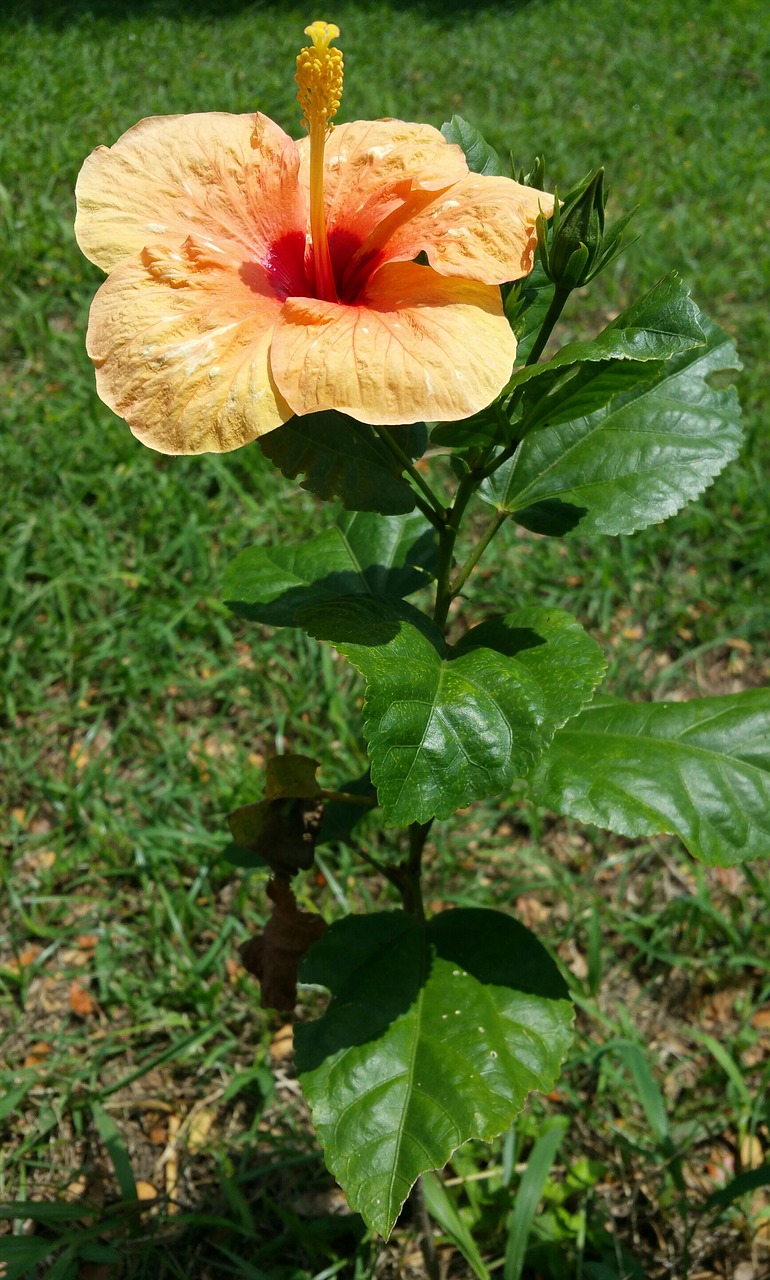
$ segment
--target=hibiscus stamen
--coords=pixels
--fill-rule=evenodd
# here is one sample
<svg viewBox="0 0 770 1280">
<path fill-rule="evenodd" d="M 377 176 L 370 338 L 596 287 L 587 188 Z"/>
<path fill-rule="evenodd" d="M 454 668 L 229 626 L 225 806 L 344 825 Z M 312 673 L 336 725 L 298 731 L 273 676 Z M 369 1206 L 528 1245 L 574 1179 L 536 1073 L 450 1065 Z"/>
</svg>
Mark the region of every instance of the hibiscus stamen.
<svg viewBox="0 0 770 1280">
<path fill-rule="evenodd" d="M 312 41 L 312 47 L 302 49 L 297 58 L 296 79 L 299 87 L 297 97 L 304 113 L 303 122 L 308 131 L 310 140 L 310 230 L 315 270 L 317 297 L 327 301 L 338 301 L 326 232 L 323 183 L 325 139 L 331 127 L 331 121 L 340 104 L 343 81 L 343 58 L 340 50 L 330 48 L 330 42 L 339 37 L 340 31 L 336 25 L 317 20 L 304 30 Z"/>
</svg>

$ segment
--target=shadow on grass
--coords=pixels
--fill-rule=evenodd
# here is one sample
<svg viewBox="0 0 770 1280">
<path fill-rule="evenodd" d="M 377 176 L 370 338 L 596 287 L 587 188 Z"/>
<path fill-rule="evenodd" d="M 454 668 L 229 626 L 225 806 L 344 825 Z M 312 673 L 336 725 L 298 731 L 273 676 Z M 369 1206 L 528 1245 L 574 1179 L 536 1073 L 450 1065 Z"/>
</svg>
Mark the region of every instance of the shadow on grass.
<svg viewBox="0 0 770 1280">
<path fill-rule="evenodd" d="M 121 1200 L 99 1207 L 29 1202 L 20 1206 L 35 1229 L 24 1237 L 0 1236 L 0 1254 L 15 1267 L 27 1265 L 23 1271 L 12 1270 L 12 1274 L 36 1278 L 51 1274 L 117 1280 L 150 1277 L 154 1280 L 176 1280 L 183 1274 L 199 1280 L 222 1280 L 230 1276 L 304 1280 L 335 1263 L 366 1264 L 375 1249 L 361 1216 L 348 1210 L 343 1197 L 324 1168 L 320 1153 L 288 1149 L 279 1158 L 265 1163 L 255 1150 L 255 1169 L 228 1176 L 224 1167 L 189 1192 L 180 1206 L 159 1200 L 151 1204 Z"/>
<path fill-rule="evenodd" d="M 116 19 L 114 0 L 11 0 L 0 12 L 0 22 L 8 25 L 31 22 L 58 30 L 85 21 L 102 20 L 113 23 Z M 175 20 L 230 17 L 245 11 L 274 13 L 278 7 L 273 0 L 127 0 L 119 12 L 120 19 L 145 18 L 168 18 Z M 374 10 L 381 13 L 383 9 L 416 11 L 430 18 L 444 19 L 448 22 L 475 21 L 486 12 L 491 13 L 504 8 L 511 17 L 539 0 L 405 0 L 388 0 L 384 4 L 375 0 L 361 0 L 358 7 L 361 11 Z"/>
</svg>

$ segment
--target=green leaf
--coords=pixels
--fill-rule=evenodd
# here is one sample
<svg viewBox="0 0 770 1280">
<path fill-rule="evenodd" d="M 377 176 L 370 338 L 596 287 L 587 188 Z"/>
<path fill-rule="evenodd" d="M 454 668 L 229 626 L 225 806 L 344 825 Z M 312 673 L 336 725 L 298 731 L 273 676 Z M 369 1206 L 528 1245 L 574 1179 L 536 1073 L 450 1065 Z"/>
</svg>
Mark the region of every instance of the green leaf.
<svg viewBox="0 0 770 1280">
<path fill-rule="evenodd" d="M 490 1273 L 482 1258 L 469 1227 L 462 1217 L 458 1208 L 446 1189 L 440 1176 L 433 1172 L 425 1172 L 422 1176 L 422 1183 L 426 1208 L 428 1213 L 463 1256 L 478 1280 L 490 1280 Z"/>
<path fill-rule="evenodd" d="M 29 1280 L 31 1269 L 41 1263 L 58 1247 L 56 1241 L 22 1237 L 10 1237 L 4 1236 L 2 1244 L 2 1280 Z"/>
<path fill-rule="evenodd" d="M 437 424 L 431 431 L 431 443 L 442 448 L 470 449 L 476 447 L 485 448 L 496 441 L 500 443 L 501 427 L 495 415 L 484 410 L 479 413 L 463 420 Z"/>
<path fill-rule="evenodd" d="M 416 505 L 414 491 L 403 477 L 399 463 L 371 426 L 332 410 L 291 419 L 280 427 L 261 438 L 259 442 L 262 453 L 290 480 L 304 473 L 301 486 L 324 500 L 338 499 L 350 510 L 397 514 L 412 511 Z M 399 444 L 412 459 L 421 456 L 427 444 L 427 432 L 423 423 L 394 427 Z"/>
<path fill-rule="evenodd" d="M 516 357 L 518 364 L 523 364 L 528 357 L 541 328 L 554 296 L 555 287 L 546 275 L 538 255 L 532 272 L 521 281 L 517 282 L 510 291 L 505 302 L 505 310 L 518 342 Z"/>
<path fill-rule="evenodd" d="M 559 1117 L 548 1130 L 540 1135 L 530 1154 L 516 1193 L 508 1224 L 508 1236 L 506 1241 L 503 1280 L 520 1280 L 524 1265 L 529 1237 L 539 1204 L 554 1162 L 568 1125 L 567 1117 Z"/>
<path fill-rule="evenodd" d="M 566 367 L 609 360 L 629 360 L 638 361 L 661 360 L 706 344 L 706 339 L 698 318 L 700 313 L 678 275 L 674 272 L 657 284 L 647 295 L 620 314 L 592 340 L 571 342 L 562 348 L 548 361 L 516 370 L 509 384 L 508 390 L 539 377 L 553 383 L 556 373 L 562 376 Z"/>
<path fill-rule="evenodd" d="M 465 154 L 468 168 L 473 172 L 489 176 L 509 176 L 500 159 L 499 155 L 486 141 L 476 128 L 460 116 L 455 114 L 450 121 L 441 125 L 441 132 L 447 142 L 459 145 Z"/>
<path fill-rule="evenodd" d="M 702 316 L 707 346 L 683 352 L 660 365 L 637 386 L 621 390 L 599 409 L 591 412 L 583 386 L 580 416 L 574 416 L 575 406 L 554 405 L 549 423 L 527 433 L 515 455 L 495 472 L 478 491 L 485 500 L 518 518 L 540 502 L 568 504 L 581 533 L 629 533 L 669 517 L 702 491 L 737 453 L 741 439 L 739 406 L 734 388 L 715 390 L 706 379 L 716 372 L 740 367 L 731 339 Z M 623 365 L 611 365 L 610 376 L 617 376 Z M 608 367 L 599 364 L 600 374 L 605 375 Z"/>
<path fill-rule="evenodd" d="M 298 1024 L 295 1030 L 298 1071 L 329 1168 L 344 1188 L 349 1203 L 372 1228 L 387 1236 L 413 1183 L 422 1172 L 443 1166 L 456 1148 L 472 1137 L 490 1140 L 507 1128 L 532 1089 L 551 1089 L 570 1044 L 572 1011 L 564 981 L 544 948 L 523 925 L 496 911 L 470 908 L 444 912 L 425 924 L 400 912 L 346 918 L 333 924 L 303 960 L 299 980 L 326 986 L 333 996 L 325 1013 L 315 1022 Z"/>
<path fill-rule="evenodd" d="M 429 582 L 434 575 L 437 557 L 436 531 L 419 512 L 386 518 L 369 512 L 342 512 L 337 523 L 299 546 L 252 547 L 241 552 L 225 571 L 222 594 L 229 608 L 244 617 L 274 626 L 296 625 L 297 610 L 315 602 L 344 594 L 370 593 L 378 596 L 403 598 Z"/>
<path fill-rule="evenodd" d="M 136 1183 L 130 1155 L 124 1137 L 115 1121 L 101 1105 L 94 1102 L 91 1106 L 92 1117 L 100 1138 L 110 1157 L 123 1200 L 129 1203 L 138 1199 Z"/>
<path fill-rule="evenodd" d="M 648 703 L 602 702 L 590 707 L 557 734 L 529 781 L 532 798 L 558 812 L 632 837 L 663 833 L 678 835 L 692 855 L 711 865 L 727 866 L 770 853 L 770 689 L 756 689 L 737 694 L 678 703 Z"/>
<path fill-rule="evenodd" d="M 709 1196 L 703 1207 L 703 1212 L 708 1213 L 727 1207 L 743 1196 L 770 1185 L 770 1162 L 766 1162 L 758 1168 L 747 1171 L 735 1177 L 724 1187 L 720 1188 Z"/>
<path fill-rule="evenodd" d="M 241 845 L 231 840 L 222 850 L 222 856 L 233 866 L 245 869 L 254 869 L 268 867 L 268 862 L 257 851 Z"/>
<path fill-rule="evenodd" d="M 348 842 L 356 825 L 371 812 L 376 803 L 376 794 L 368 771 L 356 779 L 342 783 L 336 790 L 344 796 L 360 797 L 372 802 L 371 806 L 346 801 L 342 799 L 325 799 L 323 818 L 317 842 L 320 845 Z"/>
<path fill-rule="evenodd" d="M 55 1202 L 24 1200 L 11 1203 L 0 1203 L 0 1222 L 9 1221 L 29 1220 L 51 1227 L 62 1223 L 79 1222 L 87 1215 L 87 1210 L 82 1203 Z M 49 1243 L 49 1248 L 53 1246 Z"/>
<path fill-rule="evenodd" d="M 32 1069 L 20 1071 L 14 1078 L 20 1082 L 13 1087 L 7 1082 L 5 1095 L 0 1098 L 0 1123 L 8 1116 L 17 1113 L 24 1098 L 28 1092 L 39 1084 L 39 1077 L 36 1071 Z"/>
<path fill-rule="evenodd" d="M 456 647 L 447 647 L 438 631 L 406 603 L 397 607 L 379 599 L 354 596 L 317 604 L 300 613 L 301 624 L 315 638 L 331 642 L 367 679 L 363 726 L 372 764 L 371 773 L 386 823 L 400 825 L 446 817 L 473 800 L 502 791 L 531 768 L 551 739 L 555 729 L 588 702 L 605 666 L 601 649 L 569 614 L 556 609 L 534 608 L 516 611 L 471 630 Z"/>
</svg>

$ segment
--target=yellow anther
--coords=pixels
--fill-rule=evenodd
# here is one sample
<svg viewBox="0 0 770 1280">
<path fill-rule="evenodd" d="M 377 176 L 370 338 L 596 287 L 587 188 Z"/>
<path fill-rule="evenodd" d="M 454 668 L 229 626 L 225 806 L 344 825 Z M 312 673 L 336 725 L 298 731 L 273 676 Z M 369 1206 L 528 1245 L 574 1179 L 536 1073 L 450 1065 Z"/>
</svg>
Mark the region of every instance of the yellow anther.
<svg viewBox="0 0 770 1280">
<path fill-rule="evenodd" d="M 330 42 L 340 36 L 339 28 L 334 24 L 317 21 L 306 28 L 304 33 L 312 39 L 312 46 L 302 49 L 297 58 L 296 80 L 298 85 L 297 98 L 303 110 L 303 123 L 310 133 L 320 126 L 326 131 L 340 104 L 343 84 L 343 58 L 341 50 L 330 48 Z"/>
</svg>

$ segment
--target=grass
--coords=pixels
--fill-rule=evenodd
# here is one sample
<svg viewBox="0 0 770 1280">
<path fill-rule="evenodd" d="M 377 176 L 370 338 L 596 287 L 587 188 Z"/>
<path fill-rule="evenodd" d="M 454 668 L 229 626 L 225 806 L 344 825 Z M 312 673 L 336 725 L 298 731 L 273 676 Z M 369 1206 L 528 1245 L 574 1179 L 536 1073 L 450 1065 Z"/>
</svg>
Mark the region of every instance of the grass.
<svg viewBox="0 0 770 1280">
<path fill-rule="evenodd" d="M 384 1247 L 339 1209 L 296 1094 L 275 1019 L 262 1015 L 235 949 L 265 918 L 261 885 L 223 863 L 224 812 L 257 794 L 266 753 L 290 747 L 316 755 L 330 786 L 361 770 L 354 683 L 343 665 L 305 640 L 236 623 L 219 603 L 218 582 L 227 559 L 251 541 L 299 540 L 331 517 L 273 473 L 255 448 L 222 458 L 164 459 L 145 451 L 96 399 L 82 335 L 98 273 L 78 255 L 72 235 L 72 187 L 83 156 L 148 113 L 259 107 L 297 133 L 291 67 L 308 11 L 270 4 L 133 3 L 117 21 L 105 3 L 9 3 L 0 16 L 0 59 L 7 68 L 0 147 L 2 452 L 6 482 L 1 599 L 5 904 L 0 909 L 2 1199 L 44 1203 L 0 1242 L 15 1274 L 68 1277 L 358 1277 L 420 1274 L 410 1222 Z M 392 2 L 337 5 L 348 70 L 343 118 L 395 115 L 437 123 L 459 111 L 521 163 L 544 149 L 550 181 L 565 189 L 597 162 L 607 165 L 616 213 L 639 202 L 640 243 L 566 315 L 562 337 L 596 324 L 674 267 L 687 277 L 701 306 L 736 335 L 745 368 L 738 381 L 748 426 L 745 453 L 695 508 L 632 539 L 548 541 L 508 536 L 476 576 L 476 601 L 492 609 L 528 590 L 574 611 L 609 651 L 611 687 L 627 695 L 717 691 L 767 679 L 767 437 L 761 428 L 769 333 L 764 223 L 770 190 L 767 137 L 770 24 L 759 0 L 629 6 L 562 0 L 505 6 Z M 568 1120 L 527 1245 L 524 1276 L 693 1275 L 729 1277 L 752 1257 L 763 1275 L 761 1191 L 725 1208 L 704 1208 L 721 1181 L 767 1157 L 769 961 L 763 871 L 707 873 L 670 844 L 611 841 L 527 808 L 513 795 L 437 831 L 427 890 L 434 902 L 513 907 L 562 957 L 581 1010 L 579 1039 L 556 1096 L 535 1100 L 500 1147 L 464 1149 L 448 1171 L 448 1196 L 494 1274 L 504 1274 L 509 1220 L 528 1155 L 558 1116 Z M 329 917 L 391 901 L 344 848 L 304 883 L 304 897 Z M 442 1253 L 453 1277 L 472 1274 L 452 1242 Z"/>
</svg>

